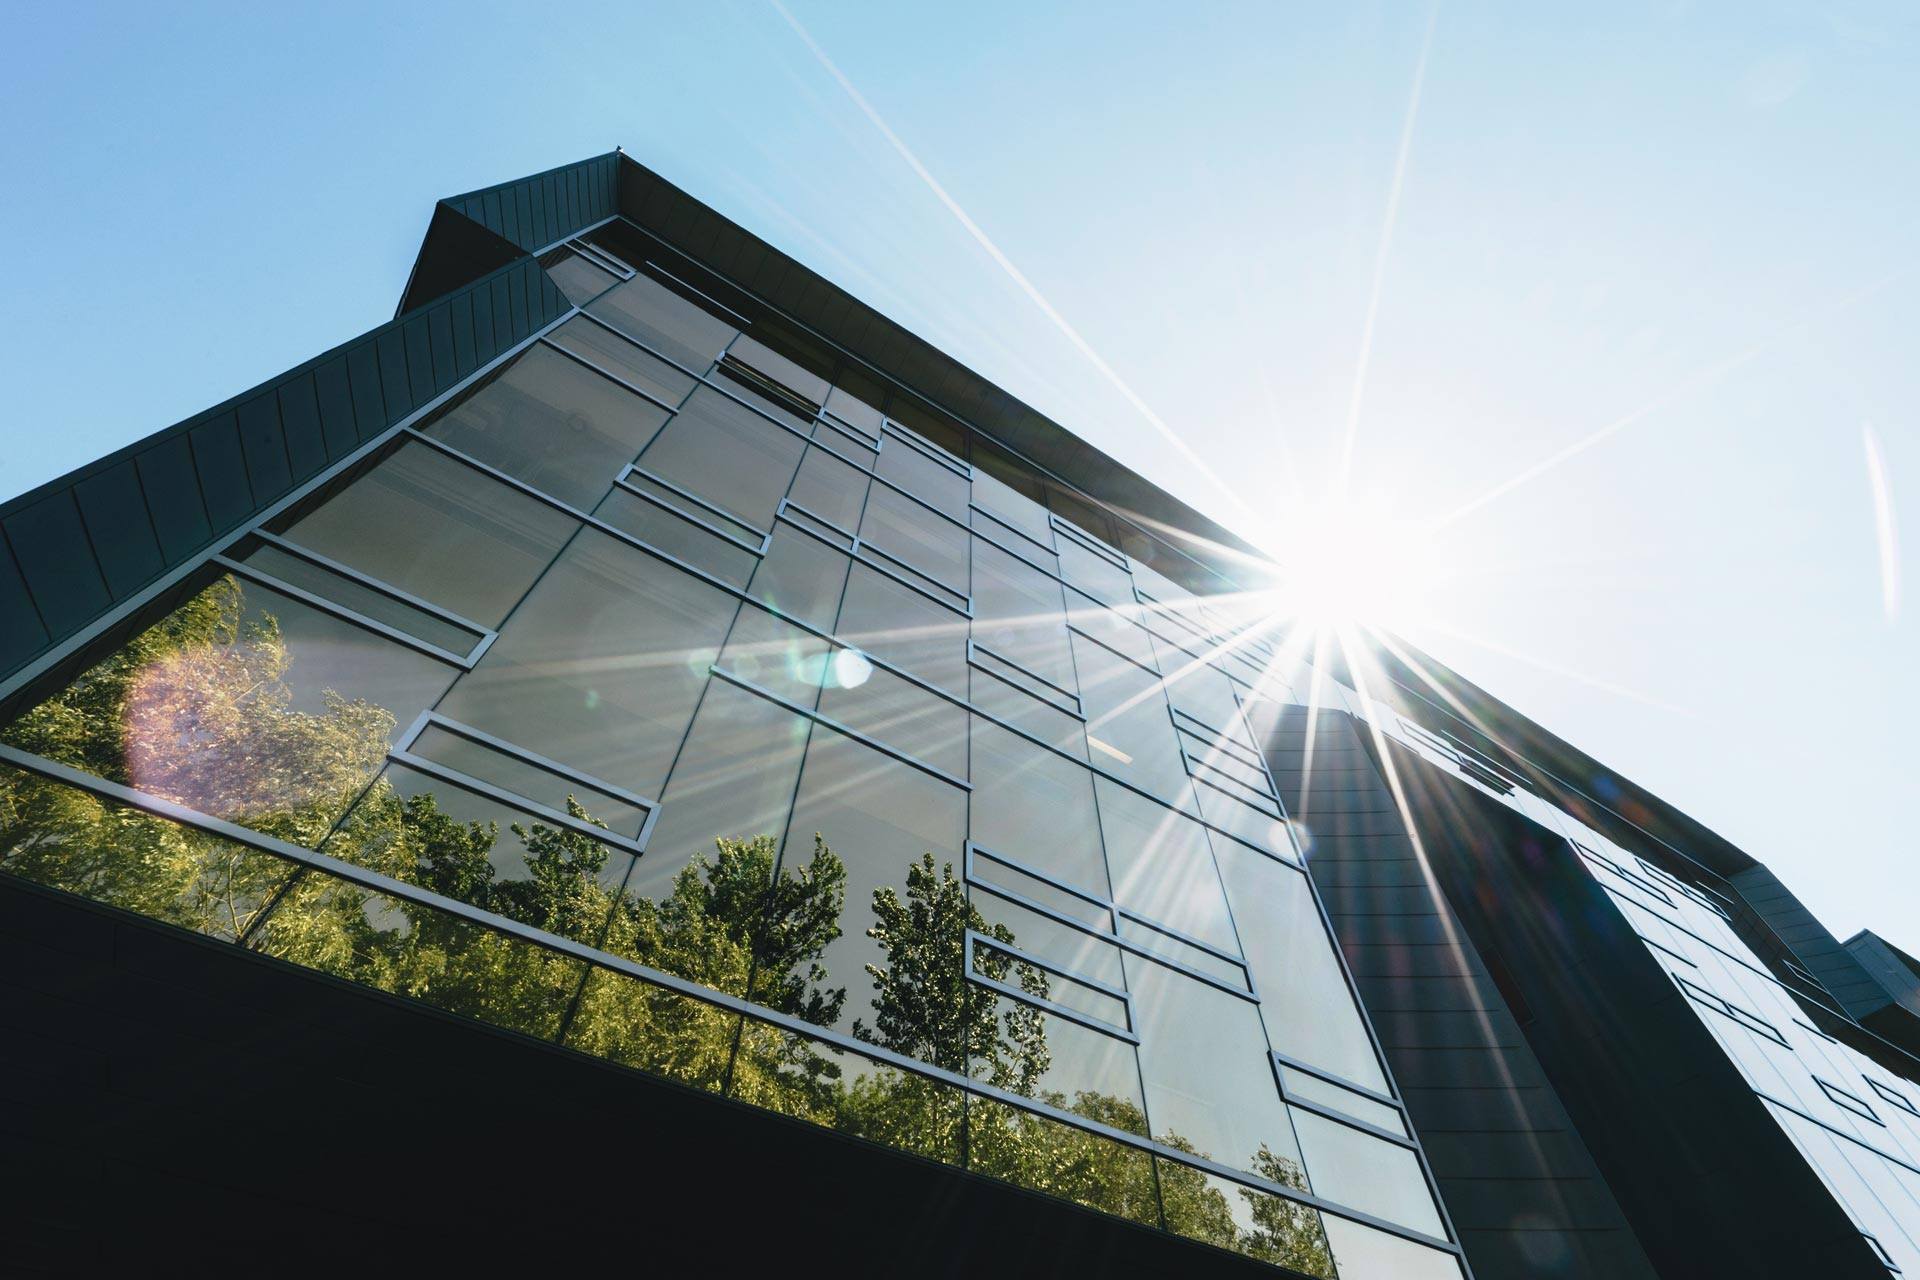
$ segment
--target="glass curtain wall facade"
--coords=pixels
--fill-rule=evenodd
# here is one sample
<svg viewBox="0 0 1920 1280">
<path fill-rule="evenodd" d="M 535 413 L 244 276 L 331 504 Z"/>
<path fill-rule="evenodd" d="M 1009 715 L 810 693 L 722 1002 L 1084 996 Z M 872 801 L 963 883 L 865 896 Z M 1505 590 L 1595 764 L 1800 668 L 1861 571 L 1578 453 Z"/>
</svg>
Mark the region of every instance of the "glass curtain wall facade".
<svg viewBox="0 0 1920 1280">
<path fill-rule="evenodd" d="M 1810 1003 L 1835 1019 L 1851 1021 L 1813 975 L 1790 960 L 1783 962 L 1798 988 L 1776 976 L 1734 922 L 1744 906 L 1738 894 L 1703 869 L 1659 863 L 1630 850 L 1455 734 L 1436 733 L 1413 716 L 1421 700 L 1398 689 L 1361 689 L 1302 663 L 1275 675 L 1313 686 L 1316 704 L 1342 708 L 1400 747 L 1565 840 L 1549 855 L 1570 859 L 1600 886 L 1609 902 L 1681 993 L 1694 1013 L 1890 1274 L 1920 1275 L 1920 1086 L 1814 1025 Z"/>
<path fill-rule="evenodd" d="M 253 528 L 127 627 L 118 648 L 0 729 L 0 871 L 125 908 L 245 948 L 1321 1278 L 1460 1277 L 1465 1273 L 1422 1155 L 1356 1000 L 1259 748 L 1261 705 L 1293 699 L 1271 643 L 1213 571 L 858 363 L 833 358 L 766 315 L 753 324 L 652 261 L 644 233 L 616 219 L 541 258 L 575 309 L 296 505 Z M 1899 1126 L 1910 1117 L 1836 1066 L 1831 1083 Z"/>
</svg>

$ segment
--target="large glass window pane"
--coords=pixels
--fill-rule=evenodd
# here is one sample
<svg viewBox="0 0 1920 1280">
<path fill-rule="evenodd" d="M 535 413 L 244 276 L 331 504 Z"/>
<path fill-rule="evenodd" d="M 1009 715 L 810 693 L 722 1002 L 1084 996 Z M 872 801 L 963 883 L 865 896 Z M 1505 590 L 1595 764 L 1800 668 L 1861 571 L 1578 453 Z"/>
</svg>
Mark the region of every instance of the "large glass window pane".
<svg viewBox="0 0 1920 1280">
<path fill-rule="evenodd" d="M 585 317 L 574 317 L 548 335 L 548 340 L 577 353 L 635 386 L 656 396 L 670 406 L 677 405 L 696 384 L 696 380 L 681 370 L 651 354 L 605 326 Z"/>
<path fill-rule="evenodd" d="M 840 636 L 944 689 L 958 693 L 967 689 L 965 655 L 969 619 L 943 607 L 914 589 L 865 564 L 855 562 L 850 573 L 836 631 Z"/>
<path fill-rule="evenodd" d="M 1098 805 L 1115 902 L 1188 936 L 1204 941 L 1231 954 L 1240 953 L 1205 831 L 1197 822 L 1105 779 L 1096 779 Z"/>
<path fill-rule="evenodd" d="M 1157 673 L 1159 669 L 1153 644 L 1147 632 L 1136 622 L 1137 608 L 1111 608 L 1082 593 L 1069 588 L 1065 593 L 1069 623 L 1072 628 L 1093 638 L 1150 672 Z"/>
<path fill-rule="evenodd" d="M 290 541 L 356 568 L 484 626 L 496 627 L 578 527 L 577 521 L 427 445 L 415 442 L 405 445 L 283 531 Z"/>
<path fill-rule="evenodd" d="M 641 469 L 709 501 L 750 526 L 763 531 L 769 527 L 806 448 L 806 441 L 710 387 L 697 389 L 639 459 Z"/>
<path fill-rule="evenodd" d="M 427 428 L 429 435 L 580 510 L 591 510 L 666 420 L 667 412 L 553 349 L 537 344 L 499 375 Z"/>
<path fill-rule="evenodd" d="M 731 585 L 744 588 L 758 567 L 759 558 L 746 545 L 758 546 L 762 538 L 727 526 L 726 522 L 663 486 L 656 485 L 636 473 L 628 483 L 611 491 L 594 513 L 603 522 Z"/>
<path fill-rule="evenodd" d="M 1078 690 L 1065 625 L 1063 596 L 1059 583 L 996 546 L 977 537 L 972 539 L 974 639 L 1070 695 Z"/>
<path fill-rule="evenodd" d="M 819 704 L 819 712 L 901 752 L 934 766 L 956 779 L 967 776 L 967 713 L 963 708 L 886 669 L 877 667 L 855 650 L 836 649 L 829 662 Z"/>
<path fill-rule="evenodd" d="M 569 1047 L 699 1089 L 717 1092 L 723 1087 L 743 1018 L 739 1015 L 620 972 L 595 967 L 588 975 L 563 1040 Z"/>
<path fill-rule="evenodd" d="M 451 691 L 441 709 L 451 717 L 645 796 L 656 796 L 737 605 L 735 599 L 653 557 L 589 529 L 575 541 L 514 614 L 482 661 Z"/>
<path fill-rule="evenodd" d="M 976 716 L 973 722 L 973 793 L 971 838 L 973 842 L 1102 898 L 1110 897 L 1107 867 L 1101 851 L 1091 776 L 1087 770 Z"/>
<path fill-rule="evenodd" d="M 1174 707 L 1186 713 L 1203 725 L 1250 747 L 1251 737 L 1240 716 L 1231 681 L 1211 665 L 1195 658 L 1180 648 L 1163 645 L 1159 647 L 1159 666 L 1164 675 L 1168 697 Z"/>
<path fill-rule="evenodd" d="M 1464 1273 L 1454 1256 L 1333 1215 L 1325 1215 L 1324 1220 L 1327 1237 L 1342 1280 L 1462 1280 Z"/>
<path fill-rule="evenodd" d="M 622 836 L 638 838 L 649 814 L 645 807 L 602 788 L 537 763 L 512 752 L 481 741 L 437 722 L 428 722 L 408 746 L 406 752 L 478 780 L 505 789 L 556 812 L 568 812 L 569 800 L 581 806 L 586 821 L 602 824 Z"/>
<path fill-rule="evenodd" d="M 1302 872 L 1224 840 L 1216 842 L 1215 853 L 1262 1000 L 1262 1013 L 1275 1048 L 1285 1055 L 1376 1092 L 1385 1093 L 1388 1089 L 1358 1008 L 1343 975 L 1331 939 Z"/>
<path fill-rule="evenodd" d="M 1124 959 L 1141 1027 L 1140 1059 L 1153 1135 L 1164 1142 L 1290 1186 L 1305 1188 L 1288 1111 L 1278 1092 L 1255 1005 L 1146 959 L 1129 953 Z"/>
<path fill-rule="evenodd" d="M 753 598 L 820 630 L 832 630 L 840 608 L 842 592 L 852 562 L 849 556 L 785 521 L 776 522 L 767 551 L 756 570 L 748 588 Z"/>
<path fill-rule="evenodd" d="M 570 250 L 562 250 L 557 258 L 545 266 L 545 270 L 569 301 L 577 306 L 589 301 L 619 281 L 617 276 Z"/>
<path fill-rule="evenodd" d="M 1038 481 L 1027 469 L 995 448 L 982 444 L 975 448 L 972 501 L 977 505 L 1048 550 L 1054 546 L 1053 532 L 1041 500 L 1042 492 Z"/>
<path fill-rule="evenodd" d="M 1324 1198 L 1443 1239 L 1446 1234 L 1414 1152 L 1319 1115 L 1297 1110 L 1293 1112 L 1294 1125 L 1313 1190 Z"/>
<path fill-rule="evenodd" d="M 829 388 L 825 379 L 801 366 L 793 360 L 744 334 L 734 340 L 726 352 L 730 360 L 737 360 L 755 373 L 814 406 L 820 406 L 826 400 Z"/>
<path fill-rule="evenodd" d="M 834 650 L 829 642 L 762 609 L 750 606 L 741 609 L 720 657 L 719 667 L 808 710 L 816 707 L 820 685 L 830 672 L 829 656 Z M 837 680 L 857 673 L 867 664 L 842 659 L 832 673 Z"/>
<path fill-rule="evenodd" d="M 543 818 L 412 768 L 393 765 L 368 790 L 323 850 L 331 855 L 538 928 L 591 944 L 597 943 L 633 857 L 574 827 Z M 592 815 L 576 801 L 571 814 L 584 821 Z"/>
<path fill-rule="evenodd" d="M 587 308 L 590 313 L 673 360 L 696 371 L 705 371 L 735 335 L 735 328 L 643 274 L 603 294 Z"/>
<path fill-rule="evenodd" d="M 957 1086 L 915 1074 L 837 1045 L 749 1019 L 745 1027 L 731 1077 L 730 1094 L 742 1101 L 951 1165 L 960 1161 L 965 1095 Z"/>
<path fill-rule="evenodd" d="M 5 729 L 6 742 L 217 817 L 313 847 L 379 770 L 392 739 L 451 684 L 456 669 L 258 584 L 226 575 Z"/>
<path fill-rule="evenodd" d="M 260 542 L 239 557 L 246 564 L 278 582 L 317 596 L 458 657 L 468 654 L 482 637 L 479 630 L 455 624 L 438 615 L 394 597 L 353 576 L 336 571 L 309 558 L 275 544 Z"/>
<path fill-rule="evenodd" d="M 105 903 L 208 936 L 228 940 L 244 936 L 294 869 L 278 858 L 29 773 L 0 764 L 0 872 Z"/>
<path fill-rule="evenodd" d="M 968 595 L 968 535 L 962 527 L 942 519 L 913 499 L 884 485 L 873 485 L 859 531 L 863 542 L 869 543 L 947 590 L 959 605 Z"/>
<path fill-rule="evenodd" d="M 1109 605 L 1126 608 L 1134 606 L 1131 579 L 1126 571 L 1104 556 L 1095 553 L 1070 536 L 1062 535 L 1057 541 L 1063 578 Z"/>
<path fill-rule="evenodd" d="M 1174 803 L 1190 808 L 1195 803 L 1166 700 L 1158 678 L 1077 632 L 1072 637 L 1091 760 L 1101 768 Z"/>
<path fill-rule="evenodd" d="M 868 474 L 825 449 L 813 447 L 808 449 L 787 497 L 811 515 L 825 521 L 850 535 L 858 530 L 871 481 Z"/>
<path fill-rule="evenodd" d="M 968 479 L 952 467 L 936 459 L 898 435 L 891 435 L 883 441 L 878 457 L 876 471 L 879 476 L 906 489 L 957 520 L 966 521 L 970 487 Z"/>
<path fill-rule="evenodd" d="M 844 868 L 844 904 L 837 938 L 825 949 L 813 987 L 824 993 L 845 990 L 844 1002 L 826 993 L 814 1009 L 819 1021 L 882 1046 L 961 1073 L 967 1064 L 967 1019 L 951 994 L 964 988 L 964 933 L 972 919 L 961 874 L 967 793 L 819 724 L 814 726 L 782 857 L 782 867 L 797 867 L 818 851 L 825 866 Z M 756 979 L 753 998 L 765 1003 L 773 998 L 764 979 Z"/>
<path fill-rule="evenodd" d="M 878 441 L 883 431 L 883 416 L 879 410 L 858 395 L 837 386 L 829 389 L 828 397 L 824 407 L 826 412 L 851 426 L 870 439 Z"/>
<path fill-rule="evenodd" d="M 376 893 L 324 874 L 306 871 L 290 887 L 248 941 L 253 950 L 348 980 L 419 1000 L 438 1008 L 541 1038 L 553 1038 L 584 977 L 585 964 L 532 943 L 430 907 Z"/>
<path fill-rule="evenodd" d="M 1147 1152 L 1095 1133 L 991 1099 L 972 1098 L 968 1110 L 968 1167 L 976 1172 L 1150 1226 L 1158 1222 L 1152 1162 Z"/>
<path fill-rule="evenodd" d="M 1332 1280 L 1335 1275 L 1321 1215 L 1310 1207 L 1162 1157 L 1155 1157 L 1166 1227 L 1170 1232 L 1325 1280 Z M 1297 1185 L 1297 1189 L 1305 1190 L 1303 1178 Z"/>
</svg>

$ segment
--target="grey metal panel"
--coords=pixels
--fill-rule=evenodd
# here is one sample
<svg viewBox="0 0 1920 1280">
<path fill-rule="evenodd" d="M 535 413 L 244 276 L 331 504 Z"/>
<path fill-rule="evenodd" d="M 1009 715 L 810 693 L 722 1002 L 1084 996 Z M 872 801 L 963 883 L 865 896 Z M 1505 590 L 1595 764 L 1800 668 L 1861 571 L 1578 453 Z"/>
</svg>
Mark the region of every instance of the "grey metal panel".
<svg viewBox="0 0 1920 1280">
<path fill-rule="evenodd" d="M 24 578 L 47 625 L 59 631 L 83 625 L 112 602 L 90 546 L 72 490 L 53 493 L 32 505 L 8 514 L 3 525 Z"/>
<path fill-rule="evenodd" d="M 190 429 L 188 435 L 192 443 L 195 464 L 214 534 L 222 533 L 242 522 L 256 507 L 242 452 L 234 411 L 228 410 Z"/>
<path fill-rule="evenodd" d="M 282 435 L 276 394 L 270 390 L 241 403 L 236 412 L 236 420 L 251 489 L 256 500 L 264 502 L 285 493 L 293 484 L 288 452 Z"/>
<path fill-rule="evenodd" d="M 415 407 L 408 381 L 404 334 L 398 326 L 391 326 L 379 332 L 373 345 L 378 364 L 379 382 L 388 417 L 403 416 Z"/>
<path fill-rule="evenodd" d="M 330 459 L 320 414 L 315 370 L 292 377 L 277 388 L 281 426 L 294 481 L 299 483 L 322 470 Z"/>
<path fill-rule="evenodd" d="M 370 340 L 356 345 L 346 356 L 355 417 L 360 439 L 364 441 L 373 437 L 396 415 L 390 415 L 385 406 L 376 343 Z"/>
<path fill-rule="evenodd" d="M 434 382 L 434 364 L 430 344 L 428 314 L 414 314 L 404 321 L 402 326 L 408 385 L 413 408 L 432 398 Z"/>
<path fill-rule="evenodd" d="M 178 563 L 213 536 L 202 497 L 190 441 L 182 434 L 156 443 L 135 456 L 153 526 L 167 564 Z"/>
<path fill-rule="evenodd" d="M 48 635 L 4 536 L 0 533 L 0 667 L 12 669 L 48 644 Z"/>
<path fill-rule="evenodd" d="M 160 572 L 164 562 L 142 492 L 134 459 L 127 459 L 78 483 L 74 491 L 85 526 L 111 595 L 116 599 L 124 598 Z"/>
<path fill-rule="evenodd" d="M 313 373 L 322 433 L 328 457 L 333 460 L 343 457 L 354 449 L 359 441 L 355 417 L 347 357 L 341 355 L 318 366 Z"/>
</svg>

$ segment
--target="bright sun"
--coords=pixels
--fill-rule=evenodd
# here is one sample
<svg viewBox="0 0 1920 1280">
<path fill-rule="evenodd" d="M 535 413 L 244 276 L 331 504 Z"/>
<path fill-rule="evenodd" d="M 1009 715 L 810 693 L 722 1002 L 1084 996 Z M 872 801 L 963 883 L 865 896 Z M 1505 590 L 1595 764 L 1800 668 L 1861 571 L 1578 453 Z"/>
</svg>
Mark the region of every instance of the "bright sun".
<svg viewBox="0 0 1920 1280">
<path fill-rule="evenodd" d="M 1304 505 L 1279 515 L 1273 541 L 1281 569 L 1277 612 L 1316 627 L 1366 625 L 1398 630 L 1417 617 L 1433 588 L 1440 565 L 1429 536 L 1384 505 L 1351 499 Z"/>
</svg>

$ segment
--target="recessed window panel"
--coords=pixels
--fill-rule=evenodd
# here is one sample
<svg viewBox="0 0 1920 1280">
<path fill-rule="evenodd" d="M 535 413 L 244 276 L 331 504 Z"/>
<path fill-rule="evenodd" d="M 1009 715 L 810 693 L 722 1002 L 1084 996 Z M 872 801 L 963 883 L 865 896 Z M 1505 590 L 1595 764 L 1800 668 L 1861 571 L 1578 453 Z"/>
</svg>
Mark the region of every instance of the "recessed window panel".
<svg viewBox="0 0 1920 1280">
<path fill-rule="evenodd" d="M 334 570 L 282 546 L 262 542 L 247 551 L 241 560 L 249 567 L 290 586 L 329 601 L 457 657 L 465 657 L 484 637 L 475 629 L 463 627 L 427 610 L 421 609 L 352 576 Z"/>
<path fill-rule="evenodd" d="M 826 400 L 829 388 L 826 380 L 744 333 L 733 341 L 726 354 L 771 383 L 813 406 L 819 406 Z"/>
<path fill-rule="evenodd" d="M 1095 554 L 1073 538 L 1063 535 L 1057 540 L 1062 576 L 1070 583 L 1110 606 L 1125 608 L 1134 605 L 1131 580 L 1127 572 L 1105 556 Z"/>
<path fill-rule="evenodd" d="M 1043 506 L 990 473 L 992 465 L 984 455 L 977 459 L 973 476 L 972 501 L 1000 522 L 1032 540 L 1034 553 L 1051 555 L 1054 541 L 1052 529 Z M 1005 538 L 1004 534 L 993 532 L 990 536 Z"/>
<path fill-rule="evenodd" d="M 1403 1115 L 1399 1109 L 1374 1100 L 1326 1079 L 1282 1063 L 1277 1065 L 1288 1098 L 1314 1104 L 1393 1133 L 1408 1136 Z"/>
<path fill-rule="evenodd" d="M 600 296 L 586 310 L 671 360 L 697 371 L 705 371 L 738 332 L 732 325 L 686 299 L 643 273 Z"/>
<path fill-rule="evenodd" d="M 1100 898 L 1110 898 L 1107 867 L 1102 855 L 1091 778 L 1087 770 L 976 716 L 973 721 L 972 778 L 973 788 L 971 841 Z"/>
<path fill-rule="evenodd" d="M 868 565 L 855 562 L 849 574 L 837 628 L 838 635 L 944 689 L 959 693 L 967 688 L 965 655 L 969 621 L 909 586 Z"/>
<path fill-rule="evenodd" d="M 583 821 L 602 824 L 624 837 L 639 838 L 649 813 L 645 805 L 526 758 L 523 754 L 482 741 L 445 723 L 429 721 L 404 748 L 408 753 L 489 784 L 506 789 L 557 812 L 569 812 L 569 801 L 580 806 Z"/>
<path fill-rule="evenodd" d="M 994 545 L 977 537 L 972 539 L 974 638 L 1070 696 L 1078 690 L 1065 623 L 1063 597 L 1059 583 Z"/>
<path fill-rule="evenodd" d="M 876 474 L 904 488 L 956 520 L 966 521 L 970 489 L 970 481 L 951 465 L 937 459 L 900 435 L 890 433 L 881 446 L 877 459 Z"/>
<path fill-rule="evenodd" d="M 328 854 L 538 928 L 591 944 L 598 941 L 633 857 L 574 826 L 558 823 L 416 769 L 393 764 L 359 801 L 323 850 Z"/>
<path fill-rule="evenodd" d="M 219 579 L 5 729 L 4 741 L 216 817 L 312 847 L 378 771 L 394 736 L 445 691 L 458 669 L 263 586 L 229 575 Z"/>
<path fill-rule="evenodd" d="M 1089 596 L 1069 588 L 1065 593 L 1070 627 L 1092 638 L 1149 672 L 1157 674 L 1159 670 L 1154 647 L 1148 633 L 1136 622 L 1137 611 L 1126 607 L 1113 608 L 1099 603 Z"/>
<path fill-rule="evenodd" d="M 999 892 L 996 897 L 1015 895 L 1099 932 L 1110 933 L 1113 929 L 1113 911 L 1088 890 L 1073 892 L 1020 866 L 1007 855 L 977 844 L 972 851 L 970 882 Z"/>
<path fill-rule="evenodd" d="M 569 301 L 576 306 L 583 306 L 620 280 L 616 275 L 570 250 L 562 250 L 557 258 L 545 264 L 545 270 Z"/>
<path fill-rule="evenodd" d="M 789 502 L 800 505 L 810 515 L 848 534 L 858 532 L 871 480 L 868 474 L 824 449 L 815 447 L 808 449 L 787 495 Z"/>
<path fill-rule="evenodd" d="M 591 510 L 667 419 L 666 411 L 553 349 L 536 344 L 501 374 L 426 428 L 427 434 L 580 510 Z"/>
<path fill-rule="evenodd" d="M 967 532 L 961 527 L 939 518 L 919 502 L 885 485 L 874 485 L 869 495 L 860 529 L 861 540 L 878 548 L 947 591 L 956 605 L 964 602 L 968 592 Z"/>
<path fill-rule="evenodd" d="M 606 326 L 584 316 L 577 316 L 547 335 L 547 340 L 576 353 L 671 406 L 678 405 L 696 384 L 696 380 L 675 366 L 653 355 Z"/>
<path fill-rule="evenodd" d="M 1276 1051 L 1369 1090 L 1382 1093 L 1388 1090 L 1359 1009 L 1345 979 L 1332 940 L 1303 873 L 1226 840 L 1214 841 L 1215 854 L 1262 1001 L 1262 1011 Z"/>
<path fill-rule="evenodd" d="M 1095 784 L 1115 902 L 1176 931 L 1235 955 L 1240 951 L 1204 829 L 1193 820 L 1107 780 L 1098 778 Z"/>
<path fill-rule="evenodd" d="M 1194 807 L 1192 791 L 1166 700 L 1157 678 L 1083 635 L 1072 636 L 1091 760 L 1096 766 L 1173 803 Z"/>
<path fill-rule="evenodd" d="M 451 717 L 642 795 L 656 796 L 738 603 L 732 597 L 638 550 L 590 529 L 576 540 L 515 613 L 481 662 L 452 690 L 440 709 Z"/>
<path fill-rule="evenodd" d="M 283 531 L 291 541 L 435 603 L 481 625 L 496 627 L 579 526 L 574 519 L 417 440 L 405 445 Z"/>
<path fill-rule="evenodd" d="M 969 1073 L 973 1078 L 1014 1093 L 1037 1098 L 1120 1129 L 1143 1134 L 1147 1128 L 1134 1045 L 1125 1040 L 990 988 L 969 984 L 968 999 L 982 1001 L 975 1035 L 971 1036 Z M 1059 1004 L 1076 1000 L 1067 990 L 1072 984 L 1038 967 L 1006 958 L 999 979 L 1012 986 L 1042 990 Z M 1115 1013 L 1110 1010 L 1099 1015 L 1103 1021 Z"/>
<path fill-rule="evenodd" d="M 1130 952 L 1124 958 L 1140 1028 L 1139 1054 L 1154 1137 L 1177 1146 L 1186 1142 L 1202 1156 L 1294 1186 L 1302 1168 L 1287 1109 L 1280 1097 L 1268 1059 L 1258 1012 L 1253 1004 Z"/>
<path fill-rule="evenodd" d="M 736 587 L 745 587 L 758 567 L 759 557 L 742 544 L 738 537 L 721 536 L 733 532 L 724 523 L 668 490 L 637 476 L 608 495 L 594 514 L 606 523 Z"/>
<path fill-rule="evenodd" d="M 755 529 L 767 530 L 807 447 L 805 441 L 710 387 L 697 389 L 640 458 L 640 467 L 657 477 L 704 498 Z"/>
<path fill-rule="evenodd" d="M 881 437 L 883 429 L 883 415 L 873 405 L 838 387 L 829 388 L 824 411 L 852 427 L 867 438 L 876 441 Z"/>
<path fill-rule="evenodd" d="M 959 1072 L 966 1069 L 967 1043 L 959 1025 L 943 1019 L 930 1023 L 911 1012 L 931 1000 L 945 1000 L 962 985 L 968 912 L 961 874 L 967 793 L 822 725 L 814 726 L 788 830 L 782 867 L 797 865 L 812 855 L 815 837 L 844 870 L 844 897 L 839 936 L 824 950 L 819 990 L 845 990 L 844 1002 L 834 1006 L 830 1025 L 883 1047 Z M 757 984 L 752 997 L 764 1003 L 771 997 Z"/>
<path fill-rule="evenodd" d="M 1414 1152 L 1330 1119 L 1296 1109 L 1292 1117 L 1312 1188 L 1320 1196 L 1391 1222 L 1445 1239 L 1445 1230 Z"/>
<path fill-rule="evenodd" d="M 1131 1026 L 1124 1011 L 1117 1014 L 1110 993 L 1096 992 L 1099 998 L 1080 1005 L 1069 992 L 1075 984 L 1060 983 L 1060 992 L 1054 992 L 1052 978 L 1075 974 L 1112 991 L 1125 991 L 1127 982 L 1118 945 L 1017 903 L 987 888 L 976 887 L 971 901 L 990 927 L 982 932 L 1043 963 L 1045 980 L 1033 994 L 1115 1022 L 1125 1030 Z M 1000 981 L 1011 981 L 1004 972 L 998 975 Z"/>
</svg>

